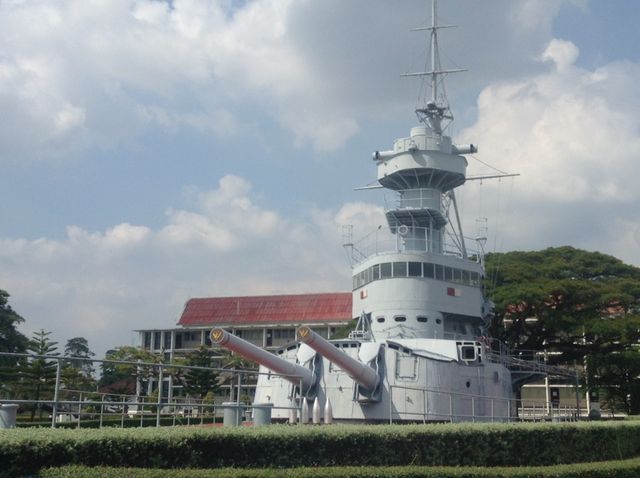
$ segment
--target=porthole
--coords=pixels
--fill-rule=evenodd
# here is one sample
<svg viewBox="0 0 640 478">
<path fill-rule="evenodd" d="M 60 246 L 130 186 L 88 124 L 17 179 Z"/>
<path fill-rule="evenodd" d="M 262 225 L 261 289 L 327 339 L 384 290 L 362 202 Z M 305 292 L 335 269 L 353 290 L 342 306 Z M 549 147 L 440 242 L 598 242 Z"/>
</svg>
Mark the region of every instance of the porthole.
<svg viewBox="0 0 640 478">
<path fill-rule="evenodd" d="M 418 322 L 426 323 L 428 320 L 428 318 L 424 316 L 418 316 L 417 319 Z"/>
<path fill-rule="evenodd" d="M 382 323 L 385 322 L 385 317 L 381 316 L 379 317 L 377 317 L 376 320 L 378 323 Z"/>
<path fill-rule="evenodd" d="M 436 324 L 440 324 L 442 323 L 442 319 L 438 318 L 436 320 Z"/>
<path fill-rule="evenodd" d="M 406 321 L 406 317 L 404 316 L 398 316 L 394 317 L 394 319 L 396 322 L 404 322 Z"/>
</svg>

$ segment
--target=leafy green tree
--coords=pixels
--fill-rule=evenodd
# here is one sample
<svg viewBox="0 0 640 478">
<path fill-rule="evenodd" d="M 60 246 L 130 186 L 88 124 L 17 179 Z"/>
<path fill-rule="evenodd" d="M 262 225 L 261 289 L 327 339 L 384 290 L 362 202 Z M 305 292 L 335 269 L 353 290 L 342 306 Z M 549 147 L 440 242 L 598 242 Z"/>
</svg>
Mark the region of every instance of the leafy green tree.
<svg viewBox="0 0 640 478">
<path fill-rule="evenodd" d="M 202 367 L 207 369 L 188 369 L 177 374 L 177 378 L 187 393 L 192 396 L 202 399 L 210 392 L 216 393 L 220 388 L 219 381 L 219 373 L 211 368 L 215 366 L 216 353 L 210 348 L 202 346 L 196 350 L 187 354 L 184 361 L 184 365 Z"/>
<path fill-rule="evenodd" d="M 640 414 L 640 351 L 631 348 L 611 354 L 595 354 L 587 358 L 587 367 L 589 383 L 592 388 L 603 390 L 607 393 L 600 399 L 612 410 L 621 410 L 629 414 Z"/>
<path fill-rule="evenodd" d="M 640 268 L 625 264 L 612 256 L 565 247 L 529 252 L 514 252 L 486 255 L 487 278 L 485 284 L 488 294 L 496 304 L 496 315 L 491 327 L 492 335 L 504 341 L 514 350 L 547 350 L 550 363 L 563 365 L 586 364 L 589 388 L 604 389 L 607 393 L 604 399 L 631 412 L 640 412 L 640 353 L 636 348 L 640 339 Z"/>
<path fill-rule="evenodd" d="M 36 332 L 28 343 L 27 350 L 38 357 L 31 357 L 21 365 L 20 374 L 22 387 L 29 399 L 36 401 L 53 398 L 53 392 L 55 387 L 57 364 L 56 360 L 49 359 L 42 356 L 57 356 L 57 342 L 49 340 L 51 333 L 42 329 Z M 31 412 L 31 420 L 33 421 L 36 411 L 36 407 L 32 407 Z M 40 418 L 42 418 L 42 408 L 39 407 L 40 413 Z"/>
<path fill-rule="evenodd" d="M 99 383 L 100 387 L 111 386 L 112 393 L 129 393 L 132 383 L 134 387 L 137 380 L 145 389 L 144 386 L 150 377 L 155 373 L 151 366 L 143 365 L 137 365 L 136 362 L 147 363 L 160 363 L 160 356 L 139 348 L 130 346 L 121 346 L 106 352 L 105 356 L 105 360 L 132 362 L 125 364 L 105 362 L 101 365 L 102 371 Z M 119 387 L 113 388 L 114 384 L 121 384 Z"/>
<path fill-rule="evenodd" d="M 72 390 L 87 391 L 91 391 L 95 389 L 95 381 L 93 377 L 94 368 L 92 363 L 89 359 L 95 355 L 90 349 L 88 345 L 88 341 L 82 337 L 75 337 L 68 340 L 65 347 L 64 357 L 73 357 L 65 361 L 62 371 L 62 380 L 66 388 Z"/>
<path fill-rule="evenodd" d="M 546 350 L 556 353 L 551 355 L 556 363 L 571 364 L 589 354 L 614 352 L 624 350 L 640 339 L 640 269 L 626 264 L 612 256 L 579 250 L 571 247 L 560 247 L 531 252 L 512 252 L 501 254 L 488 254 L 486 260 L 487 278 L 485 286 L 490 297 L 496 304 L 496 316 L 491 328 L 492 335 L 502 339 L 514 350 Z"/>
<path fill-rule="evenodd" d="M 0 352 L 18 353 L 22 353 L 26 352 L 28 341 L 27 337 L 17 330 L 17 326 L 25 320 L 15 312 L 8 303 L 9 294 L 0 288 Z M 17 369 L 22 359 L 15 357 L 0 356 L 0 393 L 13 394 L 18 380 Z"/>
</svg>

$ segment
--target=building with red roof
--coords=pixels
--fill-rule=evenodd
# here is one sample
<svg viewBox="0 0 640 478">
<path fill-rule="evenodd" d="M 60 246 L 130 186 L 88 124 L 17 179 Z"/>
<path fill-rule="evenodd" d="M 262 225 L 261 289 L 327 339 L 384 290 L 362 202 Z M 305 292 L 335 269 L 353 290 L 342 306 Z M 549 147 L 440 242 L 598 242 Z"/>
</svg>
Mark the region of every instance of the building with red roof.
<svg viewBox="0 0 640 478">
<path fill-rule="evenodd" d="M 276 348 L 294 340 L 296 326 L 306 325 L 325 337 L 330 338 L 337 328 L 352 320 L 352 294 L 348 293 L 324 293 L 251 296 L 193 298 L 187 301 L 176 328 L 168 329 L 139 330 L 141 347 L 153 352 L 164 353 L 167 359 L 171 359 L 177 354 L 182 354 L 195 349 L 202 345 L 210 345 L 209 332 L 213 327 L 221 327 L 257 345 L 267 348 Z"/>
<path fill-rule="evenodd" d="M 163 355 L 166 362 L 172 360 L 177 356 L 184 355 L 203 346 L 211 346 L 209 335 L 210 330 L 215 327 L 220 327 L 254 344 L 267 349 L 275 350 L 295 340 L 295 331 L 298 326 L 305 325 L 310 327 L 325 338 L 331 338 L 337 328 L 346 324 L 352 320 L 352 293 L 321 293 L 285 295 L 192 298 L 188 300 L 175 328 L 138 330 L 141 348 Z M 167 384 L 169 400 L 177 393 L 180 386 L 173 383 L 173 379 L 170 375 L 164 379 Z M 149 379 L 148 388 L 149 393 L 158 385 Z M 248 383 L 244 386 L 251 390 L 255 384 Z"/>
</svg>

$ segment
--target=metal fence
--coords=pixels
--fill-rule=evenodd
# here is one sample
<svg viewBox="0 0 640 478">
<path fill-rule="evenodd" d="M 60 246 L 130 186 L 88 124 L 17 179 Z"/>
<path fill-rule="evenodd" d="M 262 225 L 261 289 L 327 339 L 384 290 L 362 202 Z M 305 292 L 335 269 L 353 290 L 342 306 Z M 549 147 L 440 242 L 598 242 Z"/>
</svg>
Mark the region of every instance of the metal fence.
<svg viewBox="0 0 640 478">
<path fill-rule="evenodd" d="M 45 399 L 17 398 L 29 394 L 24 392 L 14 396 L 9 396 L 0 389 L 0 404 L 13 404 L 41 412 L 46 411 L 51 428 L 75 426 L 79 428 L 86 426 L 151 426 L 216 423 L 225 418 L 225 410 L 232 410 L 238 421 L 253 414 L 255 406 L 241 401 L 243 390 L 252 390 L 256 376 L 263 374 L 255 369 L 251 370 L 181 365 L 173 363 L 155 363 L 136 361 L 102 360 L 74 357 L 10 353 L 0 353 L 0 357 L 12 357 L 18 359 L 42 359 L 55 364 L 56 374 Z M 144 394 L 139 382 L 141 377 L 137 377 L 136 393 L 126 394 L 103 392 L 99 390 L 76 390 L 66 387 L 62 378 L 62 371 L 65 362 L 100 364 L 123 365 L 145 370 L 144 381 L 153 381 L 156 385 L 157 396 Z M 170 381 L 168 393 L 164 393 L 163 385 L 177 370 L 208 370 L 231 377 L 225 391 L 235 394 L 235 401 L 222 401 L 225 397 L 217 396 L 214 401 L 186 396 L 174 396 Z M 278 407 L 289 410 L 293 407 Z M 302 412 L 295 407 L 296 413 Z"/>
<path fill-rule="evenodd" d="M 51 427 L 99 427 L 108 426 L 131 427 L 209 424 L 226 420 L 229 412 L 238 425 L 244 419 L 248 421 L 258 407 L 265 406 L 246 403 L 241 400 L 242 390 L 253 391 L 256 376 L 263 374 L 255 369 L 249 370 L 190 366 L 171 363 L 152 363 L 136 361 L 95 360 L 86 358 L 0 353 L 0 356 L 28 359 L 40 358 L 56 363 L 56 375 L 52 393 L 45 399 L 20 398 L 3 395 L 0 388 L 0 404 L 14 404 L 48 412 L 47 419 Z M 552 421 L 572 421 L 586 418 L 590 411 L 582 408 L 578 398 L 574 406 L 564 403 L 475 395 L 430 388 L 388 385 L 389 422 L 400 421 L 430 422 L 437 421 L 459 422 Z M 86 390 L 75 390 L 64 386 L 61 373 L 65 361 L 81 361 L 100 364 L 126 365 L 147 370 L 145 380 L 153 379 L 156 384 L 157 396 L 142 393 L 141 387 L 136 387 L 136 393 L 121 394 Z M 210 370 L 231 376 L 227 392 L 233 388 L 235 393 L 235 401 L 219 396 L 213 401 L 164 393 L 161 384 L 178 370 L 190 369 Z M 299 400 L 296 405 L 285 407 L 271 407 L 275 409 L 288 410 L 288 414 L 300 423 L 309 415 L 306 400 Z M 415 394 L 416 390 L 423 400 L 396 400 L 398 394 Z M 405 403 L 401 409 L 397 408 L 398 403 Z M 271 376 L 279 374 L 267 372 Z"/>
</svg>

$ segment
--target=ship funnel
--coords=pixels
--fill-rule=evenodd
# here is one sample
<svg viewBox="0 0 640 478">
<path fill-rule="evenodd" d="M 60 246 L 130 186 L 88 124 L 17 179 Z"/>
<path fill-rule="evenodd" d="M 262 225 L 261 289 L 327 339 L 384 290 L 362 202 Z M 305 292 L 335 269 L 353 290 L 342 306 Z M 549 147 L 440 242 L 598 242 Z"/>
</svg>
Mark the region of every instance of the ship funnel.
<svg viewBox="0 0 640 478">
<path fill-rule="evenodd" d="M 350 377 L 362 387 L 361 393 L 370 398 L 375 399 L 379 394 L 379 387 L 382 382 L 376 370 L 370 366 L 363 363 L 358 360 L 351 357 L 342 351 L 333 344 L 314 332 L 308 327 L 304 326 L 297 329 L 296 336 L 298 341 L 304 343 L 346 372 Z"/>
<path fill-rule="evenodd" d="M 232 334 L 220 328 L 214 328 L 210 333 L 212 343 L 221 346 L 238 354 L 247 359 L 257 363 L 281 375 L 285 379 L 295 385 L 299 385 L 302 379 L 302 393 L 306 394 L 315 387 L 317 380 L 312 371 L 305 367 L 284 360 L 271 353 Z"/>
</svg>

